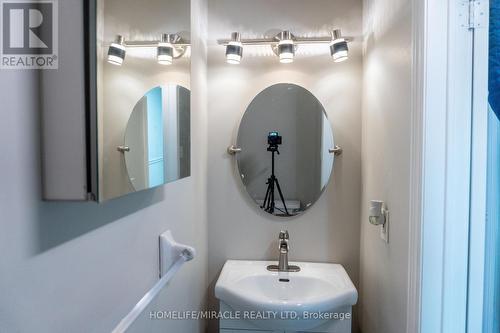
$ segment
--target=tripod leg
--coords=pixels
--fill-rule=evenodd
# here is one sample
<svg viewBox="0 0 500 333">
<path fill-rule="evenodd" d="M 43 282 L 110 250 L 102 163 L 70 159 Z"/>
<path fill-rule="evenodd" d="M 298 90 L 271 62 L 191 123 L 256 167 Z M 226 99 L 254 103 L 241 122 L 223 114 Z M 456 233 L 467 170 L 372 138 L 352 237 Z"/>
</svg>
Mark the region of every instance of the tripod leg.
<svg viewBox="0 0 500 333">
<path fill-rule="evenodd" d="M 271 204 L 273 189 L 273 183 L 271 178 L 269 178 L 267 183 L 268 185 L 267 194 L 268 192 L 267 198 L 264 204 L 265 208 L 263 209 L 268 212 L 271 210 Z"/>
<path fill-rule="evenodd" d="M 269 179 L 267 183 L 268 184 L 265 197 L 263 202 L 261 206 L 259 207 L 262 209 L 266 206 L 270 192 Z"/>
<path fill-rule="evenodd" d="M 266 211 L 269 212 L 271 211 L 272 207 L 272 198 L 273 188 L 272 183 L 270 180 L 269 187 L 269 195 L 266 207 Z"/>
<path fill-rule="evenodd" d="M 275 205 L 275 178 L 272 178 L 271 195 L 271 204 L 269 212 L 272 213 L 274 213 Z"/>
<path fill-rule="evenodd" d="M 290 215 L 287 208 L 282 192 L 279 184 L 278 179 L 275 179 L 276 184 L 282 203 L 283 203 L 286 214 L 286 215 Z"/>
</svg>

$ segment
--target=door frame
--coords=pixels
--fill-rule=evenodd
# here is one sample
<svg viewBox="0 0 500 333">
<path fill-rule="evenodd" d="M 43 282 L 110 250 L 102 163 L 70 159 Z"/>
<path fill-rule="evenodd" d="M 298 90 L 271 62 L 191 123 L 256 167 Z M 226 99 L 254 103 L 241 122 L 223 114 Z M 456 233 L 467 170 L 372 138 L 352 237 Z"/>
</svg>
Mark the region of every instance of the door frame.
<svg viewBox="0 0 500 333">
<path fill-rule="evenodd" d="M 473 73 L 472 134 L 471 179 L 471 189 L 469 241 L 468 284 L 467 313 L 467 332 L 483 332 L 484 309 L 485 264 L 486 252 L 487 198 L 488 154 L 488 118 L 489 114 L 488 91 L 489 31 L 489 0 L 484 0 L 487 5 L 483 9 L 485 19 L 483 24 L 473 30 Z"/>
<path fill-rule="evenodd" d="M 482 286 L 484 259 L 484 228 L 486 209 L 487 85 L 487 60 L 488 24 L 484 21 L 482 27 L 471 29 L 469 25 L 469 1 L 453 1 L 413 0 L 412 5 L 413 48 L 412 59 L 412 134 L 410 182 L 410 211 L 407 312 L 407 333 L 428 332 L 478 332 L 477 328 L 482 319 Z"/>
</svg>

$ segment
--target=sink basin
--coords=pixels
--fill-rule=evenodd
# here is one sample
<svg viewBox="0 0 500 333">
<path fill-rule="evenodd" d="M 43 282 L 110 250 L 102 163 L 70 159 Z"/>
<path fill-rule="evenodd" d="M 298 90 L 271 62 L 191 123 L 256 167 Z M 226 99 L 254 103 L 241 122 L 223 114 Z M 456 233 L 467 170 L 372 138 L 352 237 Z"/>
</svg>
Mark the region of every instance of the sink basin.
<svg viewBox="0 0 500 333">
<path fill-rule="evenodd" d="M 319 317 L 315 314 L 332 314 L 338 311 L 349 310 L 357 301 L 357 292 L 353 284 L 342 266 L 337 264 L 298 262 L 290 262 L 290 265 L 297 265 L 302 269 L 298 272 L 280 273 L 267 271 L 266 266 L 277 262 L 265 261 L 249 261 L 229 260 L 225 264 L 215 287 L 215 296 L 222 302 L 228 305 L 233 311 L 246 312 L 255 312 L 267 317 L 252 320 L 252 324 L 265 329 L 284 329 L 288 328 L 301 329 L 308 329 L 316 327 L 331 319 Z M 315 315 L 313 319 L 311 315 Z"/>
</svg>

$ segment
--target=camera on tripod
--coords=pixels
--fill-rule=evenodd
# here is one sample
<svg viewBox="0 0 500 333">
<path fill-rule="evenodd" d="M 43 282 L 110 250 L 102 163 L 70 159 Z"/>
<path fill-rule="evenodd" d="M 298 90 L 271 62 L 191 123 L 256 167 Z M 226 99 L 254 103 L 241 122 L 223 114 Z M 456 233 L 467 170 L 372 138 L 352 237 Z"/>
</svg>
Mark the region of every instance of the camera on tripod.
<svg viewBox="0 0 500 333">
<path fill-rule="evenodd" d="M 265 196 L 263 203 L 260 207 L 267 212 L 272 214 L 277 210 L 288 216 L 290 215 L 287 208 L 286 203 L 278 179 L 275 174 L 275 153 L 280 154 L 277 146 L 282 144 L 282 138 L 277 131 L 273 131 L 268 134 L 268 145 L 267 151 L 272 152 L 271 161 L 271 174 L 266 183 L 267 184 L 267 188 Z M 283 209 L 276 207 L 275 202 L 275 188 L 278 190 L 279 196 L 283 205 Z"/>
<path fill-rule="evenodd" d="M 269 151 L 277 151 L 278 147 L 278 145 L 281 145 L 282 143 L 282 138 L 277 131 L 272 131 L 274 132 L 269 132 L 268 137 L 268 141 L 269 147 L 266 149 Z"/>
</svg>

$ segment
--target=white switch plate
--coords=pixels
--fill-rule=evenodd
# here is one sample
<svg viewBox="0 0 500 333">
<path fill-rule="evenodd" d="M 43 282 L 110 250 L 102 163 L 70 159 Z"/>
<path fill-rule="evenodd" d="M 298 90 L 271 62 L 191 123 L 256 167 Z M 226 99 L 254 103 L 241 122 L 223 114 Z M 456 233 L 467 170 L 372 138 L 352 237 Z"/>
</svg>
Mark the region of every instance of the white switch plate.
<svg viewBox="0 0 500 333">
<path fill-rule="evenodd" d="M 384 213 L 385 217 L 385 222 L 384 224 L 380 226 L 380 237 L 385 243 L 389 243 L 389 211 L 386 210 Z"/>
</svg>

